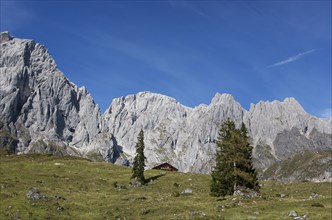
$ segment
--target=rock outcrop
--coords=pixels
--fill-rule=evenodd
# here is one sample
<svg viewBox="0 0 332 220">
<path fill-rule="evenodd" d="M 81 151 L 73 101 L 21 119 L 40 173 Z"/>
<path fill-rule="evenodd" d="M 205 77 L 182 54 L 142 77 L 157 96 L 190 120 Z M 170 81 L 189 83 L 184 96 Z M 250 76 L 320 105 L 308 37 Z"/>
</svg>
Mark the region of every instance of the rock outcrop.
<svg viewBox="0 0 332 220">
<path fill-rule="evenodd" d="M 1 49 L 0 64 L 1 71 L 0 88 L 0 145 L 18 153 L 38 152 L 44 153 L 77 155 L 124 165 L 128 165 L 134 156 L 137 136 L 141 128 L 145 133 L 145 154 L 147 158 L 147 167 L 150 168 L 160 163 L 167 162 L 173 165 L 183 172 L 209 173 L 212 169 L 216 148 L 216 141 L 221 123 L 230 118 L 238 127 L 242 122 L 246 124 L 254 146 L 253 156 L 255 166 L 259 171 L 262 178 L 276 178 L 286 180 L 332 180 L 331 166 L 332 162 L 332 120 L 323 120 L 308 114 L 294 98 L 287 98 L 283 101 L 263 102 L 251 105 L 248 112 L 230 95 L 217 93 L 209 105 L 200 105 L 192 109 L 182 105 L 174 99 L 163 95 L 145 92 L 114 99 L 103 116 L 85 87 L 79 88 L 68 80 L 58 68 L 45 47 L 31 40 L 14 38 L 7 32 L 2 32 L 0 36 Z M 303 166 L 296 167 L 301 158 L 309 158 L 310 163 Z M 324 168 L 315 169 L 318 165 Z M 309 169 L 310 175 L 305 175 Z"/>
</svg>

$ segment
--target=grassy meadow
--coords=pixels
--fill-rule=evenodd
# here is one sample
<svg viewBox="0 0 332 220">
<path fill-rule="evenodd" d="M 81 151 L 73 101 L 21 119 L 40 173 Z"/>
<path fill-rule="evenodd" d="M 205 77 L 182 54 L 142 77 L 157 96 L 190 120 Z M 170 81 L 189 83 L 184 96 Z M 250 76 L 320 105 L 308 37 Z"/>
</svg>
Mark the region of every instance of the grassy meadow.
<svg viewBox="0 0 332 220">
<path fill-rule="evenodd" d="M 147 170 L 144 175 L 151 180 L 146 186 L 135 188 L 129 186 L 132 169 L 102 162 L 93 162 L 83 159 L 71 157 L 59 157 L 33 154 L 29 155 L 8 155 L 2 152 L 0 157 L 1 161 L 0 186 L 1 191 L 0 200 L 0 219 L 127 219 L 255 219 L 294 219 L 288 216 L 289 212 L 294 210 L 301 215 L 308 214 L 311 219 L 332 219 L 332 183 L 315 183 L 303 182 L 287 184 L 276 182 L 261 182 L 261 197 L 246 199 L 235 196 L 230 196 L 223 199 L 209 196 L 210 176 L 186 173 L 172 172 L 164 172 L 157 170 Z M 26 194 L 33 187 L 38 188 L 47 198 L 39 200 L 32 200 L 27 198 Z M 186 194 L 180 193 L 187 189 L 191 189 L 192 193 Z M 319 194 L 318 198 L 309 198 L 313 194 Z"/>
</svg>

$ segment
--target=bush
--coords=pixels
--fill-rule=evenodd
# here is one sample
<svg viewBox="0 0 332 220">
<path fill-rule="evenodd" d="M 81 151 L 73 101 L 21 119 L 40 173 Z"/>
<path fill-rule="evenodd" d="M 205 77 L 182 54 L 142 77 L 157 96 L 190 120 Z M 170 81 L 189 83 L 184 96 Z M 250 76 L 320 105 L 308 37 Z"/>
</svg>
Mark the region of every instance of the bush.
<svg viewBox="0 0 332 220">
<path fill-rule="evenodd" d="M 172 197 L 179 197 L 180 195 L 181 194 L 177 191 L 176 191 L 172 193 Z"/>
<path fill-rule="evenodd" d="M 315 207 L 324 207 L 324 205 L 320 203 L 314 203 L 310 206 Z"/>
</svg>

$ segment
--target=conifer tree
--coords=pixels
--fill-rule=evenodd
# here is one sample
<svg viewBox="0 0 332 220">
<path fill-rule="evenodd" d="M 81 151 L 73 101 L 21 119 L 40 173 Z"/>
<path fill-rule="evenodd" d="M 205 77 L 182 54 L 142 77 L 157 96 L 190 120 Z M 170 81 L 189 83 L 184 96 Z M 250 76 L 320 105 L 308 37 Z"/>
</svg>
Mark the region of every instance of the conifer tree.
<svg viewBox="0 0 332 220">
<path fill-rule="evenodd" d="M 231 195 L 239 187 L 251 188 L 257 190 L 259 189 L 258 185 L 257 174 L 252 165 L 252 148 L 245 124 L 243 122 L 240 129 L 236 129 L 234 122 L 228 120 L 223 123 L 220 130 L 217 142 L 217 147 L 216 164 L 212 173 L 211 194 L 215 196 L 220 196 Z"/>
<path fill-rule="evenodd" d="M 138 137 L 138 141 L 136 144 L 136 154 L 134 159 L 132 172 L 133 172 L 131 179 L 133 179 L 137 181 L 141 184 L 144 184 L 145 182 L 144 172 L 145 162 L 146 156 L 145 158 L 144 151 L 145 146 L 144 143 L 144 133 L 142 129 L 140 130 Z"/>
<path fill-rule="evenodd" d="M 232 152 L 232 144 L 231 142 L 234 135 L 235 125 L 232 121 L 228 120 L 222 124 L 219 133 L 217 141 L 217 148 L 216 163 L 214 169 L 212 173 L 211 194 L 215 196 L 222 196 L 231 194 L 233 192 L 232 189 L 234 176 L 233 175 L 233 163 L 232 156 L 235 152 Z"/>
<path fill-rule="evenodd" d="M 239 154 L 239 158 L 238 162 L 237 171 L 238 182 L 241 186 L 259 191 L 259 183 L 257 177 L 257 173 L 254 167 L 253 168 L 252 158 L 252 154 L 253 148 L 251 144 L 251 141 L 244 123 L 242 121 L 241 128 L 239 129 L 241 140 L 241 145 L 239 145 L 238 154 Z"/>
</svg>

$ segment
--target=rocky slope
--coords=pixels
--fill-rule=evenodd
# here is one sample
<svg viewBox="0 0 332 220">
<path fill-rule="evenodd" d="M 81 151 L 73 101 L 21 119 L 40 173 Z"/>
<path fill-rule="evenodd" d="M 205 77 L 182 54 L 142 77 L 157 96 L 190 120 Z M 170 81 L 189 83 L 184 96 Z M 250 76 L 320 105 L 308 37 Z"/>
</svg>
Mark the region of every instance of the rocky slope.
<svg viewBox="0 0 332 220">
<path fill-rule="evenodd" d="M 114 99 L 103 116 L 99 108 L 85 88 L 78 88 L 61 73 L 45 47 L 31 40 L 17 39 L 5 32 L 0 34 L 1 48 L 0 66 L 1 70 L 0 91 L 0 144 L 17 152 L 42 152 L 58 154 L 72 154 L 127 165 L 133 158 L 135 151 L 135 144 L 139 130 L 143 129 L 145 133 L 146 156 L 148 168 L 163 162 L 169 162 L 181 171 L 207 173 L 212 170 L 215 151 L 215 144 L 220 124 L 228 118 L 233 119 L 238 126 L 243 121 L 247 126 L 253 141 L 254 149 L 253 155 L 256 167 L 264 178 L 272 178 L 276 175 L 280 179 L 305 179 L 332 180 L 332 139 L 331 122 L 307 114 L 295 99 L 289 97 L 283 101 L 263 102 L 253 105 L 248 112 L 229 94 L 216 94 L 209 105 L 201 105 L 194 108 L 190 108 L 182 105 L 172 98 L 163 95 L 145 92 Z M 314 162 L 285 171 L 285 161 L 295 161 L 301 155 L 312 155 L 307 159 Z M 305 170 L 317 170 L 306 177 Z M 325 169 L 314 169 L 319 165 Z"/>
<path fill-rule="evenodd" d="M 103 134 L 101 130 L 103 122 L 99 107 L 94 102 L 91 96 L 84 87 L 79 88 L 69 81 L 57 67 L 54 61 L 44 46 L 37 43 L 32 40 L 13 38 L 7 31 L 0 34 L 1 46 L 0 66 L 1 70 L 0 91 L 0 115 L 2 134 L 7 134 L 1 136 L 2 145 L 6 145 L 16 152 L 39 152 L 60 154 L 83 155 L 89 151 L 94 150 L 99 151 L 102 156 L 106 159 L 111 160 L 113 147 L 113 143 L 110 137 Z"/>
</svg>

